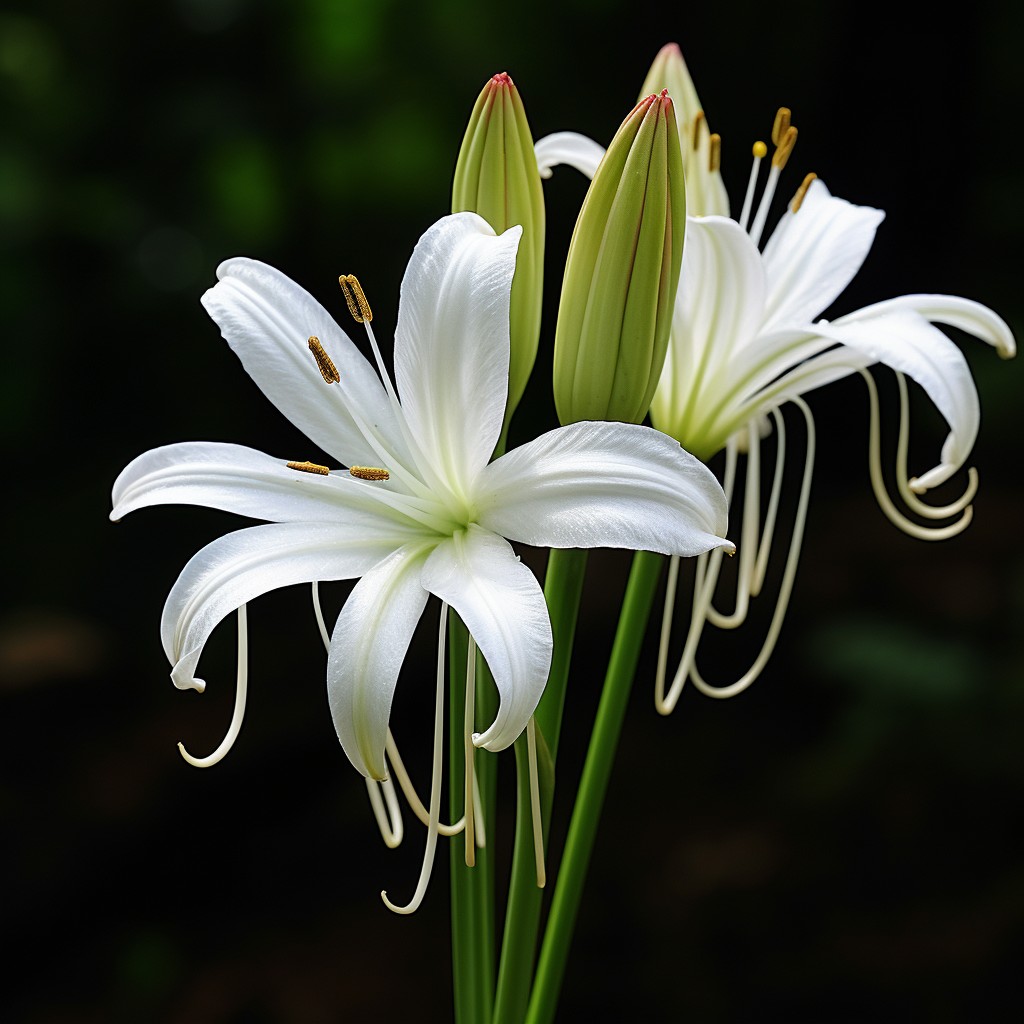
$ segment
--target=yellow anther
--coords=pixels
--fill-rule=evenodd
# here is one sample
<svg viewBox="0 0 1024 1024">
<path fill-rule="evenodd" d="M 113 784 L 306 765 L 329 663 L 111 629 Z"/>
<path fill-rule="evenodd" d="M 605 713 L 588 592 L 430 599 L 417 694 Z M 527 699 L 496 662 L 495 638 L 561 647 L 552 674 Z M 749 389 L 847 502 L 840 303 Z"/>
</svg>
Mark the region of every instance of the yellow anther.
<svg viewBox="0 0 1024 1024">
<path fill-rule="evenodd" d="M 343 291 L 350 314 L 351 314 L 357 323 L 371 322 L 373 318 L 371 309 L 359 282 L 355 275 L 341 275 L 338 280 Z"/>
<path fill-rule="evenodd" d="M 772 143 L 778 147 L 785 135 L 791 123 L 791 108 L 781 107 L 777 111 L 771 134 Z"/>
<path fill-rule="evenodd" d="M 755 159 L 763 159 L 767 153 L 767 145 L 762 141 L 755 141 L 752 148 L 752 153 Z"/>
<path fill-rule="evenodd" d="M 324 380 L 328 384 L 340 382 L 340 375 L 334 363 L 324 349 L 318 337 L 310 336 L 308 340 L 308 346 L 313 355 Z"/>
<path fill-rule="evenodd" d="M 325 466 L 320 465 L 307 461 L 302 462 L 287 462 L 287 468 L 303 472 L 326 476 L 329 475 L 329 468 Z"/>
<path fill-rule="evenodd" d="M 384 481 L 389 479 L 390 474 L 386 469 L 373 467 L 355 466 L 350 467 L 349 471 L 351 476 L 361 479 L 371 481 Z"/>
<path fill-rule="evenodd" d="M 772 158 L 772 165 L 780 169 L 784 168 L 795 145 L 797 137 L 797 129 L 789 125 L 777 146 Z"/>
<path fill-rule="evenodd" d="M 818 177 L 814 172 L 810 172 L 805 177 L 797 191 L 791 203 L 791 212 L 795 214 L 800 209 L 811 183 Z"/>
<path fill-rule="evenodd" d="M 710 138 L 710 147 L 708 165 L 709 172 L 715 172 L 719 170 L 721 161 L 721 136 L 717 133 L 711 133 Z"/>
<path fill-rule="evenodd" d="M 700 131 L 701 127 L 705 120 L 705 116 L 703 111 L 697 111 L 692 125 L 691 145 L 694 150 L 699 148 Z"/>
</svg>

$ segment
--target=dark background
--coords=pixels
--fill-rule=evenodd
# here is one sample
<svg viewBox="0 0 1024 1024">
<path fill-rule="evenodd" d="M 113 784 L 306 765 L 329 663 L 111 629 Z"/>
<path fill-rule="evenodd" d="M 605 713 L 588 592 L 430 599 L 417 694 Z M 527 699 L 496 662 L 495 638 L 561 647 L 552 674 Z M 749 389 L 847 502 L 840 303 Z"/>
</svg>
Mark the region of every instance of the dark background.
<svg viewBox="0 0 1024 1024">
<path fill-rule="evenodd" d="M 204 655 L 204 696 L 175 691 L 157 638 L 161 604 L 180 567 L 203 544 L 240 523 L 223 513 L 174 506 L 108 523 L 110 485 L 125 463 L 151 446 L 192 438 L 239 442 L 289 458 L 317 458 L 307 442 L 260 396 L 197 303 L 222 257 L 249 254 L 280 267 L 342 315 L 336 275 L 355 271 L 371 295 L 381 338 L 390 339 L 402 271 L 418 235 L 447 210 L 454 161 L 473 100 L 490 74 L 506 69 L 522 91 L 535 135 L 575 128 L 607 143 L 663 42 L 680 41 L 723 151 L 725 177 L 737 207 L 753 139 L 766 136 L 777 104 L 791 105 L 801 134 L 781 198 L 812 168 L 841 196 L 888 211 L 867 264 L 836 310 L 911 291 L 954 292 L 991 304 L 1021 333 L 1021 10 L 1016 4 L 976 2 L 948 17 L 908 20 L 897 4 L 627 5 L 593 0 L 531 6 L 339 1 L 5 2 L 0 11 L 0 286 L 4 345 L 0 403 L 6 485 L 0 651 L 3 978 L 0 1019 L 21 1022 L 311 1022 L 451 1019 L 445 848 L 422 910 L 405 919 L 387 913 L 377 893 L 411 894 L 422 851 L 422 829 L 391 853 L 377 837 L 361 782 L 338 748 L 324 699 L 324 658 L 305 588 L 274 593 L 252 604 L 249 714 L 235 750 L 214 770 L 195 771 L 178 758 L 178 739 L 200 754 L 217 744 L 231 714 L 235 629 L 225 624 Z M 741 698 L 718 703 L 688 691 L 670 720 L 653 713 L 649 652 L 634 694 L 566 984 L 562 1019 L 741 1021 L 1017 1020 L 1024 892 L 1020 821 L 1024 565 L 1020 551 L 1019 392 L 1023 367 L 964 339 L 983 403 L 975 522 L 959 539 L 931 545 L 902 536 L 878 511 L 868 485 L 864 387 L 848 381 L 813 396 L 820 452 L 803 561 L 783 638 L 765 676 Z M 563 825 L 629 562 L 624 554 L 593 555 L 567 714 L 555 832 Z M 548 376 L 559 272 L 584 183 L 567 170 L 547 184 L 549 281 L 541 357 L 512 440 L 552 426 Z M 400 681 L 393 726 L 417 778 L 427 778 L 432 630 L 426 622 Z M 726 681 L 755 654 L 764 608 L 744 633 L 707 646 L 704 673 Z M 918 392 L 912 470 L 932 465 L 944 432 Z M 510 843 L 508 816 L 497 823 L 496 850 Z M 504 758 L 503 796 L 512 807 L 510 758 Z M 324 588 L 333 615 L 347 589 Z M 896 390 L 879 374 L 890 415 Z M 544 555 L 523 552 L 540 573 Z"/>
</svg>

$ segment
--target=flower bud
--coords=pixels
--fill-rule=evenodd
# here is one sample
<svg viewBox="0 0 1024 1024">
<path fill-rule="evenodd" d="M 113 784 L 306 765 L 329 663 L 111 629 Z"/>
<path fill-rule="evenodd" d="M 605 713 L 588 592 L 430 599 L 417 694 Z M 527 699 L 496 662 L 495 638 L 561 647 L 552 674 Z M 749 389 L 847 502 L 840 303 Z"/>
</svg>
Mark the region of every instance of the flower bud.
<svg viewBox="0 0 1024 1024">
<path fill-rule="evenodd" d="M 694 85 L 678 45 L 670 42 L 661 48 L 654 60 L 641 89 L 641 97 L 667 89 L 673 100 L 679 130 L 683 163 L 687 189 L 687 209 L 690 216 L 729 215 L 728 197 L 720 172 L 720 137 L 711 133 Z"/>
<path fill-rule="evenodd" d="M 646 416 L 665 358 L 681 262 L 686 205 L 680 146 L 672 102 L 665 91 L 642 100 L 622 123 L 599 166 L 583 203 L 569 248 L 556 329 L 554 353 L 554 395 L 559 418 L 563 424 L 589 419 L 641 422 Z"/>
<path fill-rule="evenodd" d="M 508 73 L 495 74 L 484 87 L 475 104 L 463 140 L 453 181 L 452 212 L 472 211 L 483 217 L 498 234 L 515 225 L 523 226 L 511 291 L 510 318 L 511 349 L 508 398 L 502 440 L 510 419 L 523 393 L 535 361 L 539 338 L 542 300 L 545 217 L 542 187 L 534 151 L 534 143 L 520 96 Z"/>
</svg>

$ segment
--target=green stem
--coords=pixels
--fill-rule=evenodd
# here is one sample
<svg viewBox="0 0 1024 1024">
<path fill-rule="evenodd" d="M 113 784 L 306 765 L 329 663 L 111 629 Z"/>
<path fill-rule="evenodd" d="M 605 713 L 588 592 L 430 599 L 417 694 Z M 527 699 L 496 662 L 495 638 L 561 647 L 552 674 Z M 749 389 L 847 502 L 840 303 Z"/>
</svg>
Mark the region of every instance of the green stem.
<svg viewBox="0 0 1024 1024">
<path fill-rule="evenodd" d="M 459 1024 L 476 1024 L 489 1018 L 493 1003 L 494 979 L 493 860 L 492 856 L 495 794 L 495 762 L 485 752 L 475 760 L 485 824 L 490 833 L 487 847 L 475 849 L 476 866 L 468 867 L 465 861 L 465 832 L 452 838 L 450 848 L 452 948 L 455 1019 Z M 465 760 L 463 746 L 468 633 L 462 621 L 452 612 L 449 628 L 450 726 L 449 734 L 450 814 L 455 821 L 465 812 Z M 479 710 L 485 715 L 493 710 L 494 688 L 488 678 L 481 678 L 480 667 L 482 659 L 477 658 L 477 699 L 489 702 Z"/>
<path fill-rule="evenodd" d="M 528 1002 L 544 890 L 537 888 L 525 734 L 515 743 L 517 774 L 517 813 L 511 877 L 493 1019 L 493 1024 L 521 1024 Z M 545 583 L 545 596 L 552 624 L 553 646 L 552 662 L 544 694 L 535 714 L 541 759 L 547 766 L 547 784 L 541 783 L 542 813 L 545 847 L 549 830 L 553 797 L 553 766 L 557 748 L 573 641 L 588 553 L 579 549 L 555 549 L 550 552 Z"/>
<path fill-rule="evenodd" d="M 575 803 L 549 914 L 526 1020 L 527 1024 L 549 1024 L 553 1020 L 590 857 L 625 712 L 662 564 L 661 556 L 647 552 L 636 552 L 621 612 L 612 652 Z"/>
</svg>

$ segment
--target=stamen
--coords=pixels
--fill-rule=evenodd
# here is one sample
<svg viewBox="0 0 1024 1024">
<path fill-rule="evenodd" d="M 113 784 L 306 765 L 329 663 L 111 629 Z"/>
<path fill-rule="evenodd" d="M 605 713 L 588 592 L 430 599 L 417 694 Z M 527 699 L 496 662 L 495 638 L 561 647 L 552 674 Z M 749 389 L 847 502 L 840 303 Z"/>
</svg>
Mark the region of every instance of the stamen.
<svg viewBox="0 0 1024 1024">
<path fill-rule="evenodd" d="M 381 835 L 386 846 L 392 850 L 401 844 L 404 834 L 404 828 L 400 809 L 393 783 L 390 778 L 379 781 L 367 778 L 366 783 L 371 804 Z M 383 801 L 381 796 L 383 790 Z"/>
<path fill-rule="evenodd" d="M 326 383 L 340 383 L 340 375 L 334 363 L 323 347 L 319 338 L 311 335 L 308 340 L 308 344 L 323 378 Z"/>
<path fill-rule="evenodd" d="M 465 677 L 465 694 L 463 738 L 465 773 L 464 783 L 465 861 L 467 867 L 475 867 L 474 789 L 475 747 L 473 740 L 475 713 L 475 691 L 476 643 L 470 635 L 468 644 L 467 663 Z"/>
<path fill-rule="evenodd" d="M 372 312 L 358 279 L 353 275 L 340 275 L 339 280 L 350 313 L 357 323 L 367 323 L 373 320 Z"/>
<path fill-rule="evenodd" d="M 289 462 L 285 465 L 290 469 L 318 475 L 328 476 L 330 471 L 328 467 L 317 464 L 307 461 L 303 462 Z"/>
<path fill-rule="evenodd" d="M 809 188 L 812 182 L 817 179 L 817 175 L 813 172 L 809 172 L 804 179 L 797 191 L 790 205 L 791 212 L 795 214 L 799 211 Z"/>
<path fill-rule="evenodd" d="M 778 147 L 791 123 L 791 112 L 790 108 L 784 107 L 780 107 L 777 111 L 773 125 L 771 136 L 773 145 Z"/>
<path fill-rule="evenodd" d="M 351 476 L 360 479 L 371 481 L 385 481 L 389 479 L 390 475 L 389 471 L 382 468 L 358 466 L 351 466 L 349 470 Z"/>
<path fill-rule="evenodd" d="M 757 141 L 753 144 L 752 151 L 753 160 L 739 223 L 743 230 L 747 229 L 750 214 L 760 166 L 761 162 L 767 153 L 767 147 L 763 141 Z"/>
<path fill-rule="evenodd" d="M 793 126 L 789 126 L 786 130 L 777 146 L 772 158 L 772 164 L 780 169 L 784 168 L 795 145 L 798 133 L 797 129 Z"/>
<path fill-rule="evenodd" d="M 178 742 L 178 749 L 184 760 L 195 767 L 206 768 L 218 763 L 228 753 L 239 733 L 245 710 L 247 683 L 247 625 L 246 604 L 242 604 L 237 610 L 238 626 L 238 643 L 236 693 L 233 715 L 226 735 L 213 753 L 203 758 L 196 758 L 189 754 L 182 743 Z"/>
<path fill-rule="evenodd" d="M 771 411 L 775 422 L 776 440 L 776 460 L 771 491 L 753 577 L 751 581 L 751 597 L 758 597 L 766 577 L 768 560 L 772 544 L 778 509 L 785 463 L 786 437 L 784 418 L 777 407 Z"/>
<path fill-rule="evenodd" d="M 700 110 L 695 113 L 691 131 L 691 147 L 695 150 L 699 149 L 700 131 L 702 124 L 705 120 L 704 111 Z"/>
<path fill-rule="evenodd" d="M 544 888 L 546 883 L 546 873 L 544 853 L 543 827 L 540 798 L 539 777 L 536 746 L 536 734 L 535 717 L 531 716 L 527 724 L 527 739 L 532 827 L 534 842 L 537 888 Z"/>
<path fill-rule="evenodd" d="M 714 173 L 720 169 L 721 157 L 721 137 L 719 133 L 711 133 L 709 140 L 710 149 L 708 163 L 708 171 Z"/>
<path fill-rule="evenodd" d="M 925 527 L 911 521 L 896 508 L 889 495 L 881 472 L 879 409 L 877 390 L 873 377 L 866 369 L 858 368 L 859 372 L 864 380 L 868 391 L 870 412 L 869 431 L 869 471 L 873 490 L 880 508 L 891 522 L 910 536 L 923 540 L 935 541 L 948 539 L 962 532 L 973 519 L 973 506 L 967 505 L 963 510 L 963 514 L 959 520 L 945 527 Z M 969 481 L 968 494 L 974 495 Z M 901 407 L 901 430 L 903 430 L 902 419 L 904 411 Z"/>
<path fill-rule="evenodd" d="M 444 704 L 445 649 L 448 611 L 448 604 L 442 601 L 439 630 L 434 723 L 434 747 L 428 831 L 422 867 L 415 891 L 409 903 L 403 906 L 396 905 L 389 900 L 386 891 L 382 890 L 381 897 L 386 906 L 398 914 L 412 914 L 421 904 L 430 879 L 438 835 L 442 771 Z"/>
</svg>

